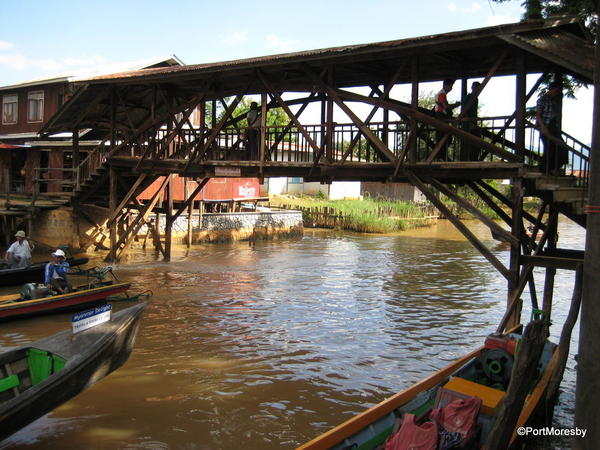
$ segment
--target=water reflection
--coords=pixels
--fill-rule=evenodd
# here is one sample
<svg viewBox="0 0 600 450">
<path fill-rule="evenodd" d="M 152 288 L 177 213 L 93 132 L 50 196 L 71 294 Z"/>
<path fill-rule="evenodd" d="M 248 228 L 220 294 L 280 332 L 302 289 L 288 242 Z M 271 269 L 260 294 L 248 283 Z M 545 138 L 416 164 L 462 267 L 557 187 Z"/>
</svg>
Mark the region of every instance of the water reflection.
<svg viewBox="0 0 600 450">
<path fill-rule="evenodd" d="M 230 449 L 243 447 L 249 449 L 292 448 L 436 370 L 475 347 L 496 325 L 505 307 L 506 283 L 476 251 L 449 227 L 442 226 L 399 236 L 378 236 L 308 232 L 303 239 L 284 241 L 211 245 L 176 249 L 172 264 L 155 260 L 152 254 L 137 253 L 115 269 L 120 279 L 132 282 L 136 290 L 153 289 L 153 294 L 130 362 L 106 379 L 4 442 L 0 448 L 64 448 L 66 442 L 76 448 L 190 448 Z M 69 316 L 62 315 L 0 325 L 0 346 L 7 349 L 56 331 L 67 325 Z M 555 323 L 562 324 L 572 289 L 572 274 L 560 271 L 556 281 L 559 287 Z M 574 375 L 571 364 L 558 420 L 564 424 L 572 406 Z M 560 235 L 583 241 L 583 233 L 574 225 L 566 224 L 569 231 Z M 506 262 L 508 252 L 498 247 L 496 256 Z"/>
</svg>

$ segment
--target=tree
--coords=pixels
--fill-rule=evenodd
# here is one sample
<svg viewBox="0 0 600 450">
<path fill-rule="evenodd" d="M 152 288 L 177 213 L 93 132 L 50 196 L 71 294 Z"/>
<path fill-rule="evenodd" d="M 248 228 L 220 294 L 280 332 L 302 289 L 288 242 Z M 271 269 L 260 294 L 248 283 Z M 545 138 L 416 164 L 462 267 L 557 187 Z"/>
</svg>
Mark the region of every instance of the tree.
<svg viewBox="0 0 600 450">
<path fill-rule="evenodd" d="M 596 13 L 596 0 L 523 0 L 521 4 L 524 8 L 523 20 L 547 18 L 556 15 L 577 15 L 581 17 L 592 36 L 596 36 L 598 17 Z M 575 91 L 580 87 L 587 84 L 574 77 L 564 75 L 563 80 L 564 94 L 570 98 L 575 98 Z M 515 0 L 492 0 L 497 3 L 503 3 Z M 543 88 L 547 88 L 548 83 L 553 80 L 548 80 Z"/>
</svg>

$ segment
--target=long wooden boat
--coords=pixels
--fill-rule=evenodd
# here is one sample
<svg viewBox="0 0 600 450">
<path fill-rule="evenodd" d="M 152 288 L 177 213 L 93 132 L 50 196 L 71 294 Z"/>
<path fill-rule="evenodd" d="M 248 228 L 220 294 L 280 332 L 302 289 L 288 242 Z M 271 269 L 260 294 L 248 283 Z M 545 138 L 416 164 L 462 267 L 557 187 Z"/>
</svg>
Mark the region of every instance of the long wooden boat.
<svg viewBox="0 0 600 450">
<path fill-rule="evenodd" d="M 41 282 L 43 281 L 45 266 L 48 262 L 39 262 L 41 263 L 36 263 L 24 268 L 10 268 L 0 269 L 0 286 L 18 285 L 30 282 Z M 90 258 L 85 257 L 81 258 L 68 258 L 67 260 L 72 268 L 73 267 L 88 263 L 89 259 Z"/>
<path fill-rule="evenodd" d="M 71 330 L 66 330 L 26 346 L 0 354 L 0 440 L 9 436 L 21 428 L 75 396 L 124 364 L 133 349 L 134 341 L 146 303 L 140 303 L 114 314 L 110 321 L 73 335 Z"/>
<path fill-rule="evenodd" d="M 107 297 L 124 292 L 130 287 L 130 283 L 122 283 L 102 282 L 100 286 L 91 288 L 83 287 L 78 288 L 70 293 L 57 295 L 31 300 L 21 300 L 21 297 L 17 295 L 12 295 L 0 297 L 0 321 L 21 318 L 27 318 L 32 316 L 80 309 L 85 306 L 90 306 L 105 303 Z"/>
<path fill-rule="evenodd" d="M 398 425 L 409 414 L 424 422 L 434 408 L 440 408 L 457 399 L 477 398 L 481 400 L 481 405 L 476 416 L 477 424 L 477 434 L 472 437 L 470 444 L 479 448 L 484 444 L 491 429 L 497 407 L 504 395 L 509 379 L 501 383 L 496 380 L 486 378 L 483 364 L 491 364 L 489 349 L 487 344 L 473 351 L 432 375 L 359 414 L 308 442 L 300 446 L 297 450 L 334 449 L 374 449 L 383 444 L 397 431 Z M 531 418 L 546 390 L 553 370 L 559 361 L 555 345 L 547 340 L 538 366 L 539 375 L 526 400 L 522 409 L 511 439 L 511 445 L 516 441 L 518 428 L 524 426 Z M 494 356 L 506 358 L 506 354 L 495 349 Z M 511 338 L 518 342 L 520 335 L 512 332 Z"/>
</svg>

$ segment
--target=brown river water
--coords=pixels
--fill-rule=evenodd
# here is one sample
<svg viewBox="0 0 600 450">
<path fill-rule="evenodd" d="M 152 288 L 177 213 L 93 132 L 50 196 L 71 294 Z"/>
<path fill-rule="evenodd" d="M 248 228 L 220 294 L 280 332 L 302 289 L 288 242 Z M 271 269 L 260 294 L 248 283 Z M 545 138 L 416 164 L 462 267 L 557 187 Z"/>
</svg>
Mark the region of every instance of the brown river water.
<svg viewBox="0 0 600 450">
<path fill-rule="evenodd" d="M 301 239 L 199 245 L 175 248 L 170 264 L 156 259 L 153 251 L 134 250 L 129 261 L 114 266 L 119 280 L 131 282 L 133 291 L 153 290 L 131 358 L 124 366 L 83 393 L 0 443 L 0 449 L 291 449 L 450 363 L 482 343 L 485 336 L 494 331 L 503 313 L 506 299 L 506 281 L 446 220 L 436 226 L 395 235 L 372 235 L 307 230 Z M 0 324 L 0 350 L 9 350 L 71 326 L 69 313 Z M 574 406 L 575 362 L 570 359 L 554 421 L 555 426 L 571 427 Z M 573 272 L 557 272 L 553 334 L 555 342 L 568 310 L 573 284 Z M 584 249 L 585 232 L 572 222 L 561 223 L 559 247 Z M 470 228 L 508 265 L 508 250 L 494 244 L 488 231 L 473 223 Z M 554 448 L 568 447 L 567 442 L 547 442 Z M 570 353 L 577 353 L 577 328 Z M 528 320 L 531 309 L 524 305 L 523 320 Z M 543 286 L 542 270 L 537 275 L 538 286 Z M 127 303 L 114 303 L 115 310 L 127 307 Z"/>
</svg>

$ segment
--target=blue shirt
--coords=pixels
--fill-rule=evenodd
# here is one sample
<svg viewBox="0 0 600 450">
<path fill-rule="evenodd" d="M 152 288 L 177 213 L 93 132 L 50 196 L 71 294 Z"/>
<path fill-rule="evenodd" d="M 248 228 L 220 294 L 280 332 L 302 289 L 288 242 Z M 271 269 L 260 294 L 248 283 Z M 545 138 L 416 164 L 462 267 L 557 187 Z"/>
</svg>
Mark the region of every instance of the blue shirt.
<svg viewBox="0 0 600 450">
<path fill-rule="evenodd" d="M 67 274 L 69 270 L 70 266 L 68 262 L 65 261 L 60 263 L 56 263 L 50 262 L 46 264 L 45 269 L 45 273 L 44 284 L 50 284 L 53 278 L 60 278 L 66 281 L 67 279 Z M 56 273 L 56 276 L 53 275 Z"/>
</svg>

